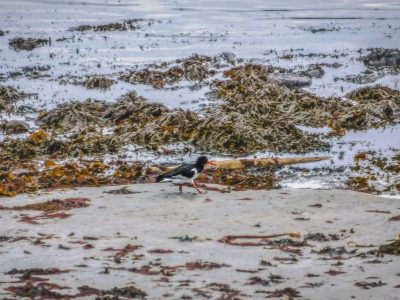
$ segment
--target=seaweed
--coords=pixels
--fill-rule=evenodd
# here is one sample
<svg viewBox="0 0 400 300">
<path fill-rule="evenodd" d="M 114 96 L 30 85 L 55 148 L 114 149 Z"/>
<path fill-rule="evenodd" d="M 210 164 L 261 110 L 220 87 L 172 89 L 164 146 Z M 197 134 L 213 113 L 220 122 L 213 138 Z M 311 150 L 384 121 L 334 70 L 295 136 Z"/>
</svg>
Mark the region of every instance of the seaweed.
<svg viewBox="0 0 400 300">
<path fill-rule="evenodd" d="M 13 134 L 24 133 L 28 131 L 29 131 L 30 127 L 28 123 L 27 123 L 23 121 L 12 120 L 8 121 L 0 122 L 0 131 L 2 131 L 8 134 Z"/>
<path fill-rule="evenodd" d="M 352 92 L 347 95 L 348 98 L 354 101 L 354 105 L 350 109 L 343 111 L 337 111 L 333 114 L 329 125 L 334 128 L 342 128 L 360 130 L 372 128 L 376 128 L 391 124 L 397 124 L 400 120 L 400 92 L 387 87 L 377 86 L 375 87 L 367 87 L 361 88 Z"/>
<path fill-rule="evenodd" d="M 115 82 L 115 81 L 104 76 L 91 76 L 84 82 L 84 86 L 89 89 L 95 89 L 106 90 L 110 88 Z"/>
<path fill-rule="evenodd" d="M 250 189 L 255 190 L 268 190 L 277 187 L 276 179 L 272 171 L 266 170 L 259 170 L 252 168 L 254 169 L 236 171 L 234 170 L 225 170 L 219 169 L 213 171 L 211 170 L 207 170 L 199 177 L 199 181 L 202 182 L 226 185 L 237 191 Z"/>
<path fill-rule="evenodd" d="M 360 58 L 366 66 L 373 69 L 391 68 L 398 69 L 400 68 L 400 50 L 398 49 L 370 48 L 372 49 L 368 49 L 368 53 Z"/>
<path fill-rule="evenodd" d="M 23 286 L 11 286 L 4 289 L 10 292 L 16 297 L 24 297 L 32 299 L 36 298 L 45 299 L 66 299 L 71 298 L 67 295 L 64 295 L 57 292 L 52 291 L 52 289 L 57 288 L 53 284 L 45 283 L 31 284 L 33 283 L 27 283 Z"/>
<path fill-rule="evenodd" d="M 38 47 L 40 47 L 51 43 L 50 39 L 40 38 L 27 38 L 17 37 L 10 40 L 9 45 L 9 46 L 13 48 L 14 50 L 19 51 L 23 50 L 30 51 Z"/>
<path fill-rule="evenodd" d="M 89 99 L 89 100 L 82 102 L 73 102 L 59 105 L 54 109 L 47 112 L 42 112 L 36 120 L 35 122 L 44 129 L 48 128 L 59 129 L 86 129 L 94 125 L 100 125 L 104 124 L 104 120 L 101 117 L 106 108 L 106 104 L 99 101 Z"/>
<path fill-rule="evenodd" d="M 129 164 L 122 162 L 117 162 L 113 167 L 111 174 L 103 174 L 108 167 L 98 162 L 83 162 L 81 163 L 67 163 L 50 167 L 39 172 L 34 166 L 30 166 L 31 169 L 29 173 L 23 173 L 20 175 L 13 174 L 13 163 L 8 167 L 10 169 L 0 174 L 0 196 L 13 196 L 19 193 L 35 192 L 40 189 L 69 188 L 83 186 L 116 185 L 126 184 L 136 182 L 142 182 L 146 176 L 142 164 L 138 163 L 133 163 Z M 57 205 L 58 201 L 52 204 Z"/>
<path fill-rule="evenodd" d="M 137 71 L 133 71 L 129 73 L 121 75 L 119 79 L 132 83 L 137 83 L 150 85 L 157 89 L 163 88 L 167 85 L 173 85 L 182 80 L 186 80 L 193 83 L 197 86 L 206 82 L 204 81 L 218 72 L 216 70 L 222 67 L 221 62 L 224 61 L 229 63 L 227 64 L 232 64 L 234 60 L 233 60 L 231 55 L 225 53 L 214 57 L 202 55 L 194 54 L 192 56 L 176 61 L 177 64 L 165 70 L 161 70 L 160 68 L 147 68 Z"/>
<path fill-rule="evenodd" d="M 129 19 L 121 22 L 117 22 L 105 24 L 97 25 L 80 25 L 75 27 L 71 27 L 68 31 L 81 31 L 79 32 L 90 31 L 100 32 L 111 31 L 118 31 L 137 30 L 153 25 L 156 21 L 152 19 Z"/>
<path fill-rule="evenodd" d="M 301 297 L 300 292 L 293 288 L 287 287 L 283 289 L 277 289 L 273 291 L 269 292 L 267 292 L 268 294 L 267 298 L 279 298 L 286 297 L 290 299 L 292 298 L 296 298 Z"/>
<path fill-rule="evenodd" d="M 8 114 L 16 111 L 16 104 L 17 100 L 23 96 L 23 94 L 19 92 L 14 88 L 13 87 L 5 86 L 0 85 L 0 113 L 4 112 L 8 113 Z"/>
<path fill-rule="evenodd" d="M 400 190 L 400 185 L 398 182 L 400 174 L 400 170 L 399 149 L 392 149 L 385 156 L 372 152 L 365 152 L 357 153 L 354 158 L 355 164 L 352 168 L 354 175 L 349 177 L 346 183 L 349 188 L 359 191 L 369 193 L 395 192 Z"/>
<path fill-rule="evenodd" d="M 392 242 L 387 244 L 385 244 L 380 246 L 378 251 L 381 253 L 395 255 L 399 256 L 400 254 L 400 239 L 397 239 Z"/>
</svg>

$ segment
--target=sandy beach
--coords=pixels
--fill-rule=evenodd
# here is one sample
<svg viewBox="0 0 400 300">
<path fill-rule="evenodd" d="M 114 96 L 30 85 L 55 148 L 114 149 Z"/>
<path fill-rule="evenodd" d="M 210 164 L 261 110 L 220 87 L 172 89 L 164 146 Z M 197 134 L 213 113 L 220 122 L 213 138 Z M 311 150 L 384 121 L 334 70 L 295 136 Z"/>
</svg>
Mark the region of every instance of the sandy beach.
<svg viewBox="0 0 400 300">
<path fill-rule="evenodd" d="M 209 191 L 201 196 L 188 187 L 179 195 L 176 187 L 168 184 L 138 184 L 125 187 L 83 188 L 31 195 L 19 195 L 13 198 L 2 199 L 0 249 L 2 262 L 0 268 L 1 298 L 11 299 L 35 295 L 40 298 L 47 294 L 52 298 L 66 298 L 92 299 L 114 295 L 123 298 L 171 299 L 261 299 L 268 297 L 314 299 L 399 299 L 400 273 L 400 257 L 393 255 L 377 256 L 370 251 L 394 239 L 399 232 L 398 222 L 388 220 L 400 213 L 398 200 L 342 190 L 290 190 L 250 191 L 223 193 Z M 55 199 L 74 199 L 81 207 L 47 210 L 45 206 L 25 206 Z M 291 234 L 269 239 L 241 239 L 220 241 L 224 237 L 232 235 L 268 235 Z M 115 191 L 111 195 L 105 191 Z"/>
</svg>

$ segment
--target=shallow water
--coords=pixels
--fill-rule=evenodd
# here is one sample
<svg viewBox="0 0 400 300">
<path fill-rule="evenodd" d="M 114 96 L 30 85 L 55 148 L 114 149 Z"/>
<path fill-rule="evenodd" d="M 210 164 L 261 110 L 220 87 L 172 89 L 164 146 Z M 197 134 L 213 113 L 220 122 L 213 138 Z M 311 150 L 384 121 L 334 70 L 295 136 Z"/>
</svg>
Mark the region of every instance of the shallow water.
<svg viewBox="0 0 400 300">
<path fill-rule="evenodd" d="M 194 53 L 214 55 L 226 51 L 233 52 L 238 57 L 252 59 L 279 66 L 298 69 L 303 68 L 310 64 L 339 62 L 342 66 L 338 69 L 325 67 L 326 74 L 322 79 L 314 80 L 309 90 L 324 96 L 343 94 L 359 85 L 333 80 L 334 76 L 339 77 L 349 74 L 358 74 L 366 68 L 357 60 L 360 55 L 357 50 L 373 47 L 393 48 L 398 46 L 400 35 L 400 5 L 398 1 L 337 1 L 328 4 L 317 1 L 302 1 L 293 6 L 292 1 L 230 1 L 228 6 L 225 1 L 133 1 L 18 1 L 0 1 L 0 29 L 9 32 L 0 38 L 1 50 L 0 55 L 1 67 L 0 72 L 4 74 L 25 66 L 50 65 L 49 78 L 31 80 L 23 78 L 8 79 L 5 83 L 19 86 L 27 92 L 38 94 L 38 99 L 32 103 L 41 107 L 75 99 L 81 100 L 91 97 L 99 99 L 113 99 L 131 89 L 137 89 L 151 100 L 161 101 L 170 106 L 180 106 L 187 99 L 192 99 L 190 91 L 181 89 L 181 98 L 169 100 L 165 95 L 158 95 L 153 89 L 127 84 L 119 84 L 106 93 L 87 90 L 83 88 L 59 85 L 56 78 L 63 75 L 114 74 L 148 63 L 186 57 Z M 104 24 L 134 18 L 153 19 L 160 22 L 137 31 L 113 32 L 68 32 L 70 27 L 86 24 Z M 15 36 L 34 37 L 51 37 L 52 47 L 43 47 L 30 51 L 15 52 L 7 46 L 8 40 Z M 387 76 L 378 82 L 393 87 L 400 84 L 398 76 Z M 293 60 L 286 60 L 279 58 L 285 54 L 294 54 Z M 328 31 L 312 33 L 311 29 L 325 29 Z M 66 41 L 56 41 L 64 37 Z M 309 57 L 310 53 L 318 56 Z"/>
</svg>

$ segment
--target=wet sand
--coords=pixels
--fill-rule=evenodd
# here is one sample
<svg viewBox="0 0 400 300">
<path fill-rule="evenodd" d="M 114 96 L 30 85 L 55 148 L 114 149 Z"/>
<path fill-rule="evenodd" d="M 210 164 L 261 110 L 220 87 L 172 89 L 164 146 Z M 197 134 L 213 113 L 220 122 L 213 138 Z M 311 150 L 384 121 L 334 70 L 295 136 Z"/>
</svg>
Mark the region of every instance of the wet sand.
<svg viewBox="0 0 400 300">
<path fill-rule="evenodd" d="M 148 299 L 200 299 L 206 297 L 214 299 L 258 299 L 276 295 L 283 291 L 305 299 L 398 299 L 400 257 L 392 255 L 378 257 L 373 254 L 360 255 L 388 242 L 399 234 L 397 222 L 388 220 L 400 213 L 398 200 L 339 190 L 291 190 L 253 191 L 222 193 L 209 191 L 203 195 L 194 194 L 192 189 L 186 187 L 183 194 L 179 194 L 176 187 L 166 184 L 136 184 L 128 187 L 132 194 L 108 194 L 103 191 L 116 190 L 120 187 L 84 188 L 31 195 L 22 195 L 2 200 L 1 206 L 9 207 L 42 202 L 47 200 L 80 197 L 89 198 L 89 206 L 60 211 L 71 215 L 62 219 L 48 217 L 36 219 L 38 224 L 29 224 L 29 217 L 43 215 L 41 211 L 23 210 L 0 210 L 2 229 L 0 246 L 1 260 L 0 269 L 1 297 L 12 298 L 9 287 L 23 286 L 30 282 L 34 285 L 54 283 L 70 289 L 57 289 L 47 284 L 48 289 L 65 296 L 78 294 L 77 288 L 85 285 L 102 290 L 104 295 L 114 287 L 133 286 L 146 293 Z M 228 235 L 267 235 L 299 232 L 300 238 L 283 236 L 274 238 L 276 244 L 245 246 L 220 243 L 220 239 Z M 48 281 L 34 281 L 28 276 L 17 282 L 23 274 L 6 275 L 13 269 L 58 268 L 69 273 L 36 276 Z M 309 233 L 323 233 L 325 241 L 307 240 L 307 245 L 300 245 Z M 233 242 L 265 243 L 263 240 L 233 240 Z M 96 295 L 88 293 L 86 299 L 94 299 Z M 360 245 L 376 245 L 366 249 Z"/>
</svg>

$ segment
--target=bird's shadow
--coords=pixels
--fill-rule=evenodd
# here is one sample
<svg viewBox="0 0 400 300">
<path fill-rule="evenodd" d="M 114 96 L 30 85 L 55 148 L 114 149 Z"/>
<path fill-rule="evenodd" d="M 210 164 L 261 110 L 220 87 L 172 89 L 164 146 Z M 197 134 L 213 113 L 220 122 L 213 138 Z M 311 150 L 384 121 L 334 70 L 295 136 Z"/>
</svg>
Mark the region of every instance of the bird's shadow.
<svg viewBox="0 0 400 300">
<path fill-rule="evenodd" d="M 171 192 L 166 194 L 167 197 L 170 198 L 176 198 L 174 199 L 181 198 L 187 200 L 195 200 L 199 199 L 199 196 L 201 196 L 197 193 L 186 191 L 188 192 L 183 191 L 182 193 L 180 192 Z"/>
</svg>

